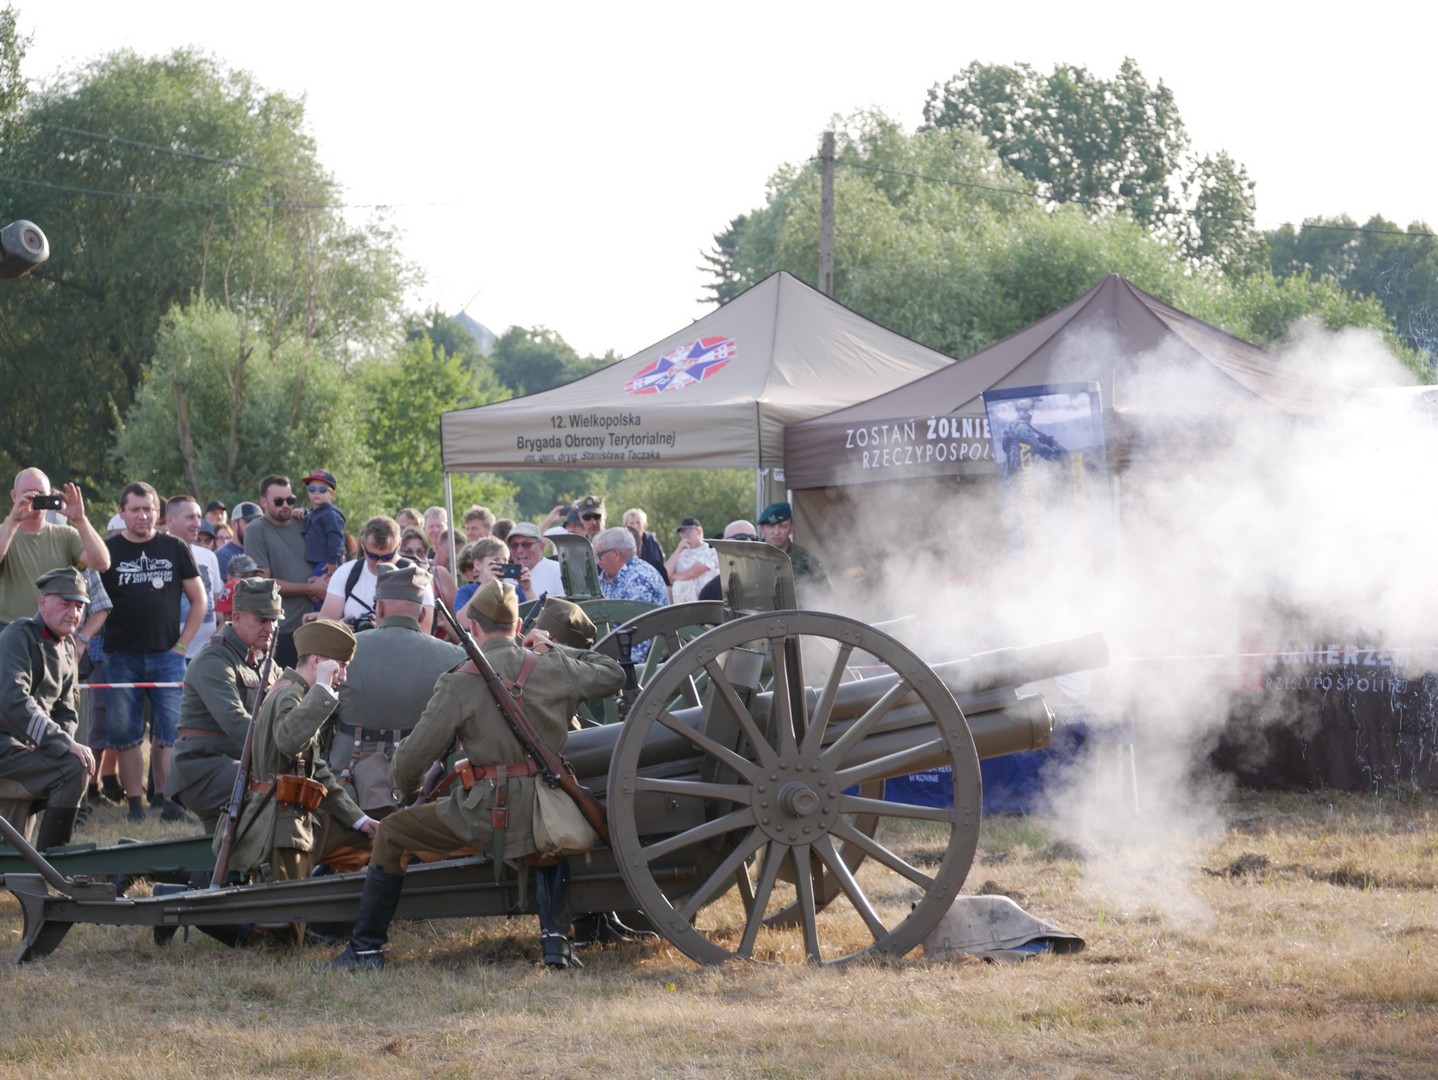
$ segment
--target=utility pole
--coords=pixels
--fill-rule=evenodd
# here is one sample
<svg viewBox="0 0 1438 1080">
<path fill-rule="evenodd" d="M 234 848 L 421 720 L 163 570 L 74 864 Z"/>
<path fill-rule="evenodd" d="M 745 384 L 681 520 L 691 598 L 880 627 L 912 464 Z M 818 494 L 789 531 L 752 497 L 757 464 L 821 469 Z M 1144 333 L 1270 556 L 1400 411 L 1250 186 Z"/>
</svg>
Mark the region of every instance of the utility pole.
<svg viewBox="0 0 1438 1080">
<path fill-rule="evenodd" d="M 833 251 L 834 205 L 833 181 L 835 158 L 835 138 L 832 130 L 823 134 L 820 153 L 821 174 L 820 237 L 818 279 L 818 288 L 824 295 L 833 297 L 834 264 Z"/>
</svg>

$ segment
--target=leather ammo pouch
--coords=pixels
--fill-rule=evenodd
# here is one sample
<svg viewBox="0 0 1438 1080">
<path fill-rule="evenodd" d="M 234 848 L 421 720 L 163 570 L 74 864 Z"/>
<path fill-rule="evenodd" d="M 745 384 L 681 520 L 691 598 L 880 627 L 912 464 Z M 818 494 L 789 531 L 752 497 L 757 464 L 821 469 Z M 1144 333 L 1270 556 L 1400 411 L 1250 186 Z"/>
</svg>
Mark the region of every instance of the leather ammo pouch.
<svg viewBox="0 0 1438 1080">
<path fill-rule="evenodd" d="M 324 784 L 305 776 L 292 773 L 281 773 L 276 776 L 274 782 L 276 802 L 282 805 L 312 813 L 318 810 L 328 793 Z"/>
</svg>

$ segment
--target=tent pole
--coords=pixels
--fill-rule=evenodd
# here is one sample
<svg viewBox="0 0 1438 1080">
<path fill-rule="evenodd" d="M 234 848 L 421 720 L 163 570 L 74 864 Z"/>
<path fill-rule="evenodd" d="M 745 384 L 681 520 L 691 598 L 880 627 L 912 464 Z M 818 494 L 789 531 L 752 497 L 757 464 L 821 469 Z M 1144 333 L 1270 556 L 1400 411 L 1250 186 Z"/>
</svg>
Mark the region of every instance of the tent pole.
<svg viewBox="0 0 1438 1080">
<path fill-rule="evenodd" d="M 457 570 L 457 552 L 455 544 L 455 536 L 456 536 L 451 473 L 447 470 L 444 474 L 444 497 L 448 523 L 450 567 L 450 571 L 453 576 Z"/>
</svg>

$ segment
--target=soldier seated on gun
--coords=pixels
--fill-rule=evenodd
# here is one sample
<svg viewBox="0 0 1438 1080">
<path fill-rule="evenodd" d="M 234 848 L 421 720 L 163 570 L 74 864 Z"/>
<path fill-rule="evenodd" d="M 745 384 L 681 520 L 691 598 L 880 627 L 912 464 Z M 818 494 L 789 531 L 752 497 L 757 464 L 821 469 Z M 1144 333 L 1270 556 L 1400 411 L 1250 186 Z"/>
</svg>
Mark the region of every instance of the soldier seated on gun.
<svg viewBox="0 0 1438 1080">
<path fill-rule="evenodd" d="M 261 663 L 271 647 L 276 626 L 284 614 L 277 582 L 263 578 L 242 578 L 233 582 L 231 619 L 186 668 L 181 696 L 178 733 L 169 778 L 169 797 L 199 818 L 206 831 L 214 830 L 230 799 L 241 752 L 261 683 Z M 234 567 L 248 556 L 237 556 L 230 564 Z"/>
<path fill-rule="evenodd" d="M 96 761 L 89 747 L 77 741 L 77 666 L 73 639 L 89 597 L 83 575 L 73 567 L 55 568 L 36 579 L 38 614 L 9 624 L 0 635 L 0 755 L 0 778 L 16 781 L 44 807 L 35 846 L 40 850 L 69 843 L 88 780 L 96 772 Z"/>
<path fill-rule="evenodd" d="M 379 824 L 360 809 L 332 773 L 317 747 L 318 735 L 338 705 L 338 691 L 355 650 L 355 634 L 339 621 L 320 619 L 301 626 L 295 634 L 298 665 L 285 670 L 265 698 L 254 721 L 247 789 L 230 851 L 228 867 L 243 878 L 260 874 L 266 866 L 273 880 L 289 880 L 309 876 L 313 864 L 325 853 L 319 849 L 325 814 L 372 838 Z M 215 836 L 216 853 L 223 851 L 228 827 Z M 293 942 L 302 938 L 302 927 L 294 924 Z"/>
<path fill-rule="evenodd" d="M 440 798 L 393 813 L 380 823 L 353 933 L 346 950 L 331 963 L 337 969 L 382 968 L 390 923 L 398 906 L 409 862 L 416 853 L 454 854 L 473 847 L 504 860 L 526 857 L 537 850 L 532 827 L 538 766 L 519 741 L 471 660 L 441 676 L 426 710 L 393 759 L 396 788 L 407 797 L 417 793 L 426 770 L 458 740 L 468 758 L 464 777 Z M 560 751 L 580 702 L 617 692 L 625 679 L 619 664 L 602 654 L 552 644 L 544 631 L 532 630 L 522 646 L 516 639 L 520 624 L 516 594 L 510 583 L 492 580 L 479 589 L 464 612 L 478 649 L 510 687 L 532 665 L 523 683 L 523 708 L 536 732 L 556 752 Z M 568 879 L 560 864 L 535 870 L 544 962 L 554 968 L 570 967 Z"/>
<path fill-rule="evenodd" d="M 375 628 L 357 636 L 355 653 L 339 691 L 339 705 L 334 732 L 326 755 L 331 767 L 363 811 L 378 820 L 396 809 L 391 761 L 398 743 L 415 725 L 428 702 L 440 675 L 465 661 L 463 648 L 423 633 L 419 620 L 431 575 L 419 566 L 380 569 L 375 594 L 378 621 Z"/>
</svg>

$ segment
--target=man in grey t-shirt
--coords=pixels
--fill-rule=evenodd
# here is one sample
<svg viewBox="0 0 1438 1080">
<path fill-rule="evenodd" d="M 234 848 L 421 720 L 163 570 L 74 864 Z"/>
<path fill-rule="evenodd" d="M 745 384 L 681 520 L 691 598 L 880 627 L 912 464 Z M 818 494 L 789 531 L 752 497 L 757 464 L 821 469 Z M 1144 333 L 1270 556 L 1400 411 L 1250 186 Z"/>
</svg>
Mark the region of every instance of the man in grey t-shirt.
<svg viewBox="0 0 1438 1080">
<path fill-rule="evenodd" d="M 294 647 L 294 634 L 307 612 L 313 612 L 325 595 L 329 575 L 311 576 L 311 567 L 305 556 L 305 540 L 302 527 L 292 514 L 295 501 L 289 478 L 282 475 L 269 475 L 261 481 L 259 503 L 263 516 L 250 522 L 245 532 L 245 552 L 255 560 L 264 576 L 275 580 L 279 587 L 284 611 L 273 645 L 275 662 L 283 667 L 294 665 L 298 658 Z"/>
</svg>

